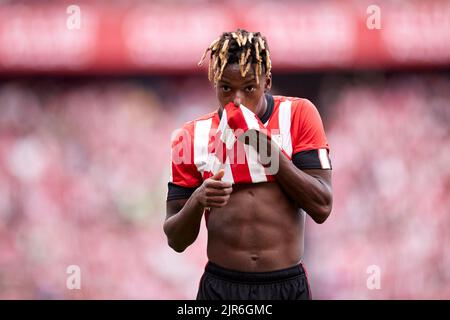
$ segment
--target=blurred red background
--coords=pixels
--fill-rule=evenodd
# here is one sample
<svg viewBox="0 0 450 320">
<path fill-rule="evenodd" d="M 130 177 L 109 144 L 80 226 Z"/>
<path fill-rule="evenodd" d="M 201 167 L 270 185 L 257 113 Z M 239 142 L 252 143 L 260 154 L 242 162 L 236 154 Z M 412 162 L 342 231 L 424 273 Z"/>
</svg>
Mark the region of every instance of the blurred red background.
<svg viewBox="0 0 450 320">
<path fill-rule="evenodd" d="M 318 226 L 308 218 L 304 261 L 310 275 L 313 299 L 450 299 L 450 255 L 445 248 L 450 242 L 450 70 L 450 3 L 445 1 L 379 1 L 380 29 L 367 28 L 372 12 L 368 1 L 271 2 L 231 1 L 225 7 L 221 2 L 197 0 L 188 4 L 176 0 L 150 3 L 146 1 L 80 1 L 76 3 L 61 1 L 0 1 L 0 299 L 194 299 L 206 257 L 206 237 L 204 224 L 197 242 L 180 255 L 168 248 L 162 229 L 169 172 L 170 133 L 184 122 L 217 108 L 214 90 L 207 81 L 206 70 L 195 65 L 206 47 L 222 32 L 242 27 L 265 34 L 272 52 L 274 85 L 271 93 L 309 98 L 320 110 L 330 144 L 333 167 L 334 209 L 328 221 Z M 81 290 L 69 290 L 66 285 L 69 265 L 79 265 L 81 272 Z M 368 288 L 369 268 L 378 265 L 381 277 L 379 290 Z"/>
</svg>

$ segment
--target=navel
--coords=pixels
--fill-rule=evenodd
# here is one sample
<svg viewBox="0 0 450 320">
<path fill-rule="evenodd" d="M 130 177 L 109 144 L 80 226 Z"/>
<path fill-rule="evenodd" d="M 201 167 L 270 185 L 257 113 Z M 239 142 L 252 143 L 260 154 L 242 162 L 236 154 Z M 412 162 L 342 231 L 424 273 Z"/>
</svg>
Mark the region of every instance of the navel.
<svg viewBox="0 0 450 320">
<path fill-rule="evenodd" d="M 256 261 L 260 258 L 259 255 L 254 254 L 253 253 L 250 257 L 252 261 Z"/>
</svg>

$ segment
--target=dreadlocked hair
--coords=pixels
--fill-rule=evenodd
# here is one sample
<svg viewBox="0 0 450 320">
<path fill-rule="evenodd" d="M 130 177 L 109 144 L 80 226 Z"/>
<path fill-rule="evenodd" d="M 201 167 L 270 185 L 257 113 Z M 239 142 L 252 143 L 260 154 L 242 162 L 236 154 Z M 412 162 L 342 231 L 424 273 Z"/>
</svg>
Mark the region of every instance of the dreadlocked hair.
<svg viewBox="0 0 450 320">
<path fill-rule="evenodd" d="M 271 62 L 269 50 L 266 38 L 261 35 L 260 32 L 250 32 L 238 28 L 235 32 L 224 32 L 219 38 L 215 39 L 205 51 L 198 64 L 201 67 L 207 55 L 208 51 L 210 51 L 209 65 L 208 70 L 208 78 L 216 87 L 223 74 L 225 68 L 228 64 L 239 63 L 241 76 L 244 78 L 254 63 L 256 79 L 257 84 L 259 84 L 259 78 L 264 70 L 266 76 L 269 76 L 271 71 Z"/>
</svg>

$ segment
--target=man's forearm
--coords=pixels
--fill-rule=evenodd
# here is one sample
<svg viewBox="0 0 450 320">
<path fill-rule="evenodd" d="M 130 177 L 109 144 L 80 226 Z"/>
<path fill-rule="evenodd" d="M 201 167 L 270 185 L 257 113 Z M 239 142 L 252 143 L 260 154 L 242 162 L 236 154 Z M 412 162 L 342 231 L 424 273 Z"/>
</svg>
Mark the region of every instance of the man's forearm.
<svg viewBox="0 0 450 320">
<path fill-rule="evenodd" d="M 312 176 L 298 169 L 285 155 L 278 151 L 279 159 L 279 169 L 276 175 L 277 180 L 283 189 L 289 196 L 293 200 L 303 209 L 318 223 L 324 222 L 331 212 L 332 202 L 332 192 L 330 187 L 318 178 Z"/>
<path fill-rule="evenodd" d="M 296 168 L 294 164 L 280 152 L 279 155 L 279 169 L 276 175 L 278 181 L 286 193 L 303 209 L 312 217 L 314 221 L 320 223 L 324 222 L 330 213 L 332 201 L 331 191 L 329 187 L 318 179 L 307 174 Z"/>
<path fill-rule="evenodd" d="M 202 216 L 203 216 L 204 208 L 196 198 L 196 191 L 193 193 L 180 211 L 166 220 L 164 224 L 164 230 L 168 238 L 169 246 L 178 252 L 182 252 L 195 241 L 199 233 Z"/>
<path fill-rule="evenodd" d="M 276 158 L 278 165 L 278 169 L 274 174 L 278 183 L 293 201 L 297 203 L 299 207 L 305 210 L 313 219 L 316 223 L 323 223 L 330 214 L 332 206 L 332 191 L 330 186 L 322 180 L 319 176 L 315 177 L 297 168 L 280 149 L 273 140 L 269 139 L 267 135 L 261 132 L 253 130 L 249 130 L 247 135 L 256 134 L 257 140 L 247 141 L 244 138 L 240 137 L 241 142 L 253 145 L 259 154 L 260 159 L 266 166 L 269 162 L 271 168 Z"/>
</svg>

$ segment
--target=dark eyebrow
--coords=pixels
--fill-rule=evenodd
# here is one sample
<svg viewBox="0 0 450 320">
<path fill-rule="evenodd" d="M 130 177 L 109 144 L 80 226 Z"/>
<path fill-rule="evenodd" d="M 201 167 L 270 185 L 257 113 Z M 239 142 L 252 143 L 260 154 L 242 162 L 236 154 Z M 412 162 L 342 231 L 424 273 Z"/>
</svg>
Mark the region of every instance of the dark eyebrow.
<svg viewBox="0 0 450 320">
<path fill-rule="evenodd" d="M 247 85 L 251 83 L 252 84 L 256 83 L 256 79 L 255 78 L 251 78 L 253 79 L 250 79 L 243 83 L 243 85 Z M 226 80 L 222 79 L 218 81 L 220 82 L 218 83 L 227 84 L 225 85 L 229 85 L 232 83 Z"/>
</svg>

